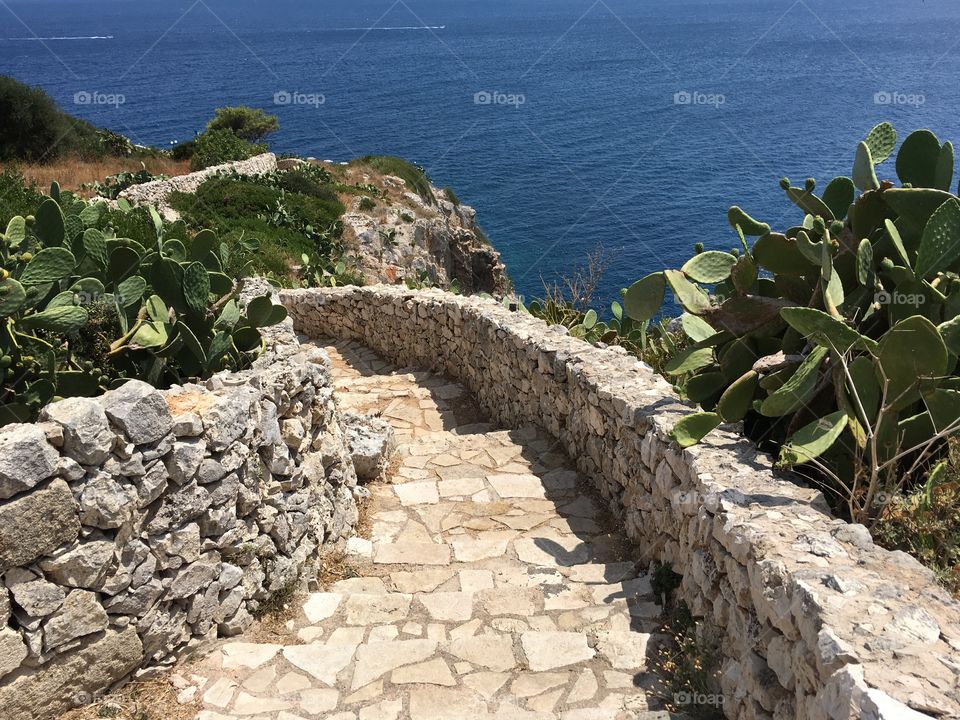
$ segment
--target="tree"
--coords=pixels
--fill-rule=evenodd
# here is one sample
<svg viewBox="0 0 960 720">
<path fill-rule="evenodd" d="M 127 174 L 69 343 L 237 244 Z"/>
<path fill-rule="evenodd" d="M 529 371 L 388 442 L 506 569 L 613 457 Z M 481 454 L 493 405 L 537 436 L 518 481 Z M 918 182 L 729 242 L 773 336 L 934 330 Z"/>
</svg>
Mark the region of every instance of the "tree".
<svg viewBox="0 0 960 720">
<path fill-rule="evenodd" d="M 252 142 L 256 142 L 279 129 L 279 122 L 276 116 L 266 114 L 262 109 L 243 106 L 218 108 L 215 112 L 215 116 L 207 125 L 207 130 L 228 130 L 234 133 L 239 138 Z"/>
</svg>

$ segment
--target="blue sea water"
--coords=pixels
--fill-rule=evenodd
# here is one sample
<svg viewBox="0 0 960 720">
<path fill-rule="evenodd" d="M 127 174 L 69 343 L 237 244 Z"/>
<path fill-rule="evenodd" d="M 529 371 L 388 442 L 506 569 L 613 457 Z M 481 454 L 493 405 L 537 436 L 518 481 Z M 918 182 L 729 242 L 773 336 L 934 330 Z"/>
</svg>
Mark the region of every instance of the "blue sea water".
<svg viewBox="0 0 960 720">
<path fill-rule="evenodd" d="M 396 154 L 424 165 L 437 184 L 451 186 L 479 211 L 480 222 L 502 253 L 520 291 L 529 297 L 601 245 L 613 259 L 599 294 L 606 300 L 649 271 L 681 264 L 698 241 L 710 248 L 729 249 L 736 241 L 724 214 L 733 203 L 777 227 L 793 225 L 802 217 L 778 188 L 779 177 L 828 179 L 850 172 L 855 144 L 877 122 L 890 119 L 901 132 L 928 126 L 943 139 L 960 140 L 960 3 L 952 0 L 318 0 L 0 0 L 0 72 L 45 88 L 69 111 L 149 145 L 187 139 L 223 104 L 250 104 L 279 114 L 283 130 L 272 139 L 274 150 L 339 160 L 370 153 Z"/>
</svg>

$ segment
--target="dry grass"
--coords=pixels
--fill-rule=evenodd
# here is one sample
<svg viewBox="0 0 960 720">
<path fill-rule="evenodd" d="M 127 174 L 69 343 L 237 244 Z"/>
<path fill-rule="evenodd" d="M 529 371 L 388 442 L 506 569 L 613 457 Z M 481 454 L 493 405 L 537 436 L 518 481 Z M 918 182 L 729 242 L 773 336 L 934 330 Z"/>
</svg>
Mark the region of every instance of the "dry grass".
<svg viewBox="0 0 960 720">
<path fill-rule="evenodd" d="M 75 191 L 86 197 L 92 196 L 92 191 L 83 189 L 84 185 L 103 180 L 107 176 L 126 171 L 137 171 L 141 169 L 141 161 L 151 174 L 173 176 L 190 173 L 189 160 L 179 162 L 168 158 L 106 158 L 98 160 L 84 160 L 76 158 L 65 158 L 44 164 L 23 164 L 18 166 L 19 170 L 28 181 L 33 181 L 41 188 L 46 188 L 54 181 L 58 181 L 63 189 Z"/>
<path fill-rule="evenodd" d="M 156 679 L 130 682 L 118 690 L 89 705 L 70 711 L 61 717 L 60 720 L 100 720 L 104 718 L 113 718 L 117 720 L 193 720 L 202 708 L 199 699 L 184 705 L 177 703 L 177 691 L 165 676 Z"/>
</svg>

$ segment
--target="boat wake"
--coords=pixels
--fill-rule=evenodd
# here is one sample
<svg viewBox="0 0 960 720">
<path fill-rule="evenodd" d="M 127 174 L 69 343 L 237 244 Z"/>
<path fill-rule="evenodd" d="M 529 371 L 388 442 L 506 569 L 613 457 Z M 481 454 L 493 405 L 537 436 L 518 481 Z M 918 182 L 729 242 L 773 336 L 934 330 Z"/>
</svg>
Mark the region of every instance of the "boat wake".
<svg viewBox="0 0 960 720">
<path fill-rule="evenodd" d="M 441 30 L 446 28 L 444 24 L 439 26 L 407 26 L 385 27 L 380 26 L 368 27 L 357 27 L 331 28 L 330 31 L 402 31 L 425 30 Z"/>
<path fill-rule="evenodd" d="M 7 38 L 7 40 L 14 41 L 56 41 L 79 40 L 105 40 L 114 39 L 114 36 L 59 36 L 55 37 L 21 37 Z"/>
</svg>

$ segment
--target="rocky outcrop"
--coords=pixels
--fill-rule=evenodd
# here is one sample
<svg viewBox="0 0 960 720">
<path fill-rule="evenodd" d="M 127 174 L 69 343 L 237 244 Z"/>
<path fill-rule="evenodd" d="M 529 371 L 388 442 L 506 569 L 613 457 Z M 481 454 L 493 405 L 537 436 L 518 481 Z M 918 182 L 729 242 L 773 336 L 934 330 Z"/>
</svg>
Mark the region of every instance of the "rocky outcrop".
<svg viewBox="0 0 960 720">
<path fill-rule="evenodd" d="M 370 281 L 394 284 L 425 273 L 431 284 L 448 289 L 455 282 L 463 293 L 484 292 L 501 296 L 509 292 L 511 285 L 499 253 L 484 236 L 476 221 L 476 211 L 472 208 L 450 200 L 443 191 L 432 187 L 433 200 L 429 201 L 408 190 L 403 179 L 391 176 L 367 179 L 382 187 L 387 197 L 378 201 L 375 208 L 365 208 L 359 198 L 342 218 L 344 229 L 343 241 L 348 254 L 359 259 L 359 268 Z"/>
<path fill-rule="evenodd" d="M 511 312 L 494 301 L 429 291 L 376 286 L 283 292 L 282 297 L 301 333 L 356 339 L 397 365 L 435 370 L 463 382 L 492 417 L 510 427 L 533 421 L 548 430 L 599 489 L 648 564 L 667 563 L 683 577 L 679 592 L 695 614 L 721 630 L 723 709 L 730 719 L 874 720 L 960 716 L 960 604 L 937 584 L 931 572 L 906 555 L 875 546 L 867 529 L 832 517 L 821 494 L 773 474 L 771 460 L 733 432 L 716 432 L 700 445 L 682 451 L 668 437 L 675 422 L 689 413 L 664 379 L 620 348 L 595 348 L 524 313 Z"/>
<path fill-rule="evenodd" d="M 47 406 L 39 423 L 0 428 L 0 706 L 4 720 L 38 720 L 51 717 L 102 692 L 137 668 L 171 662 L 184 647 L 205 638 L 238 634 L 250 625 L 257 610 L 275 593 L 294 586 L 319 547 L 346 538 L 357 520 L 356 478 L 343 425 L 333 399 L 328 357 L 320 350 L 302 351 L 289 321 L 264 330 L 267 350 L 251 369 L 160 392 L 145 383 L 134 380 L 98 398 L 74 398 Z M 244 298 L 262 295 L 268 287 L 261 281 L 247 281 Z"/>
</svg>

